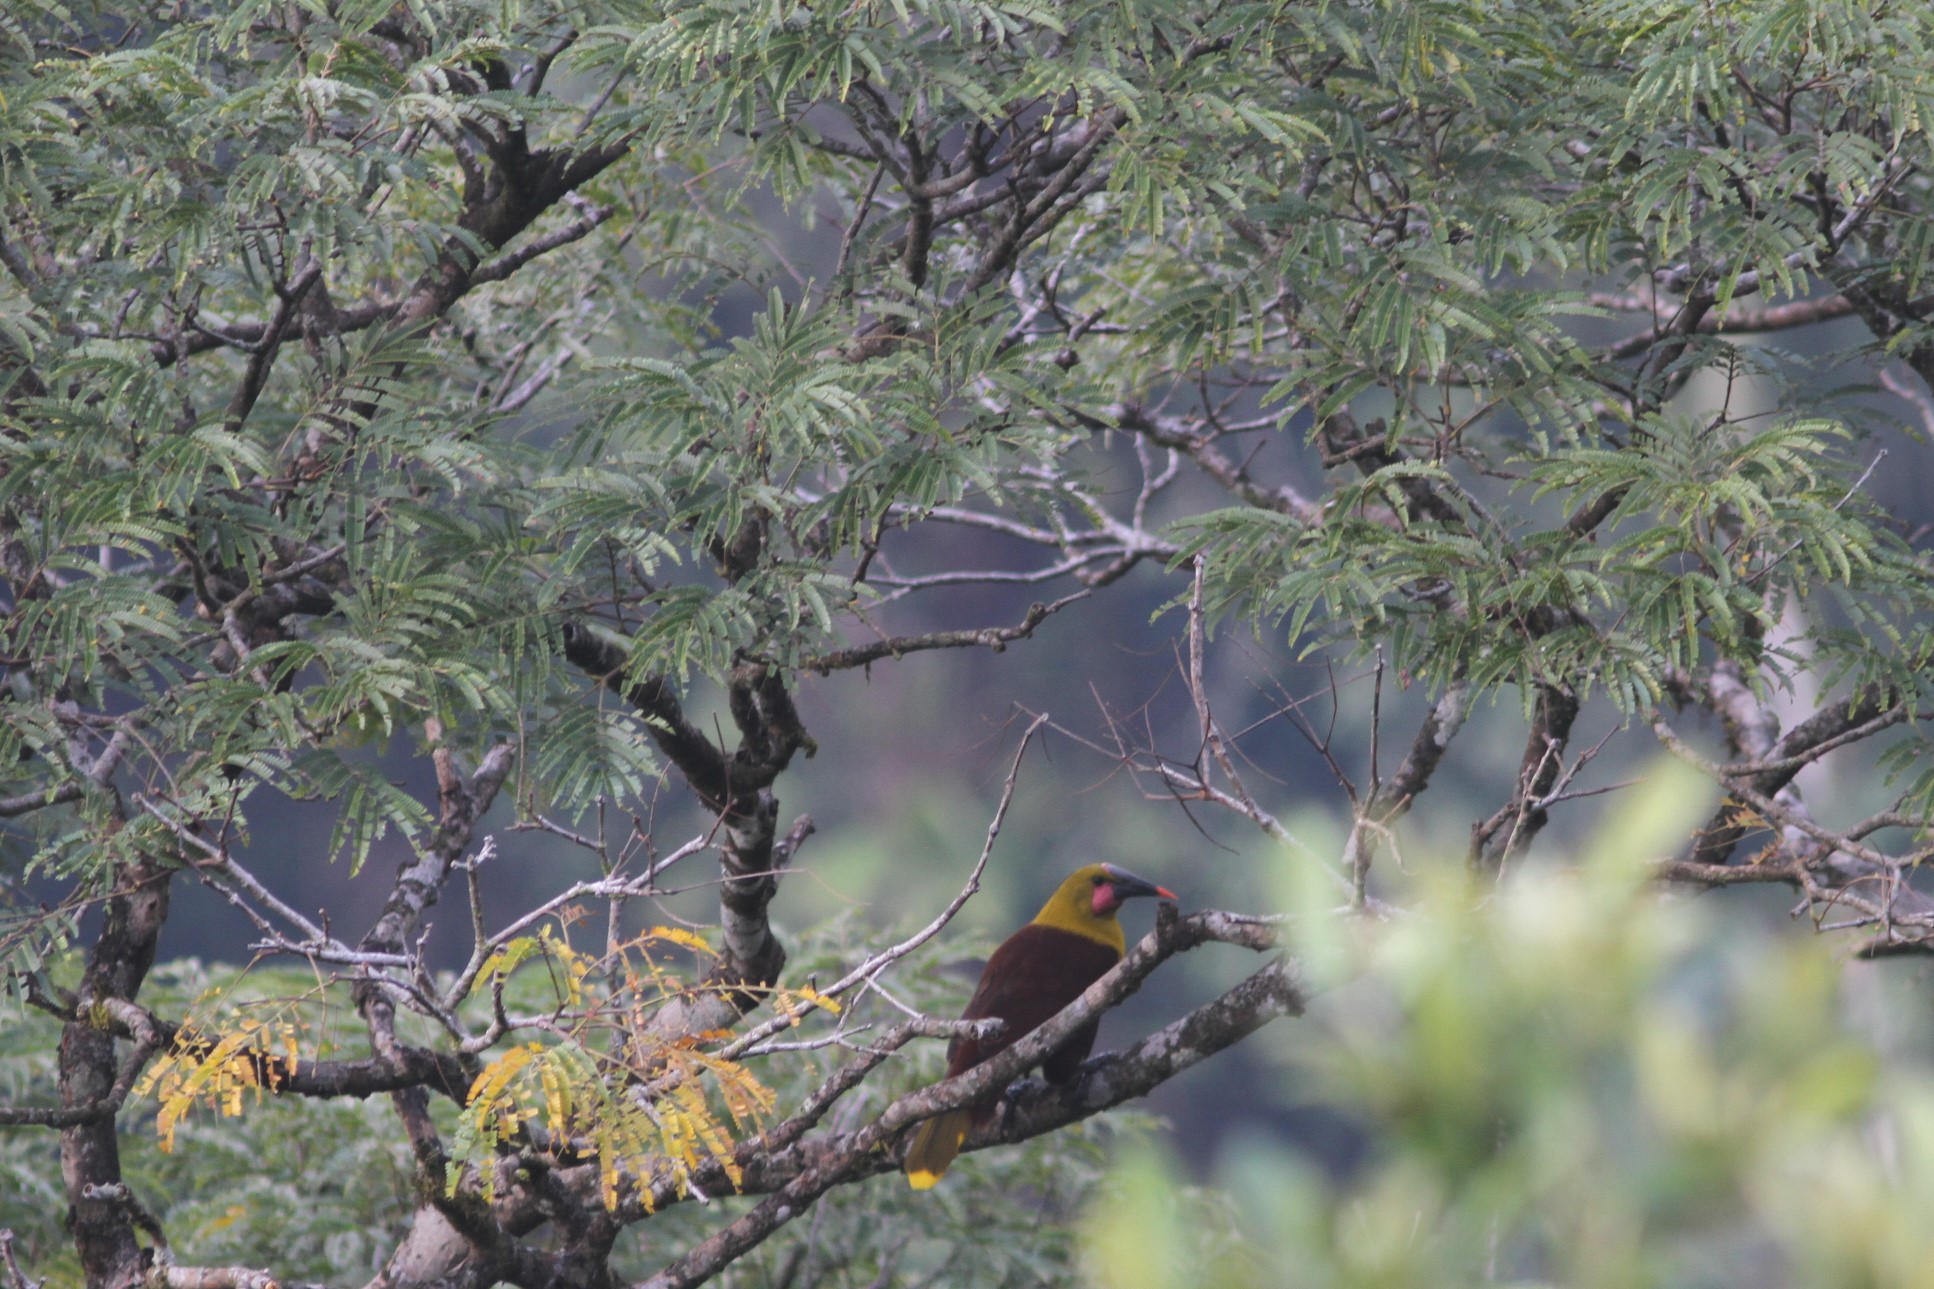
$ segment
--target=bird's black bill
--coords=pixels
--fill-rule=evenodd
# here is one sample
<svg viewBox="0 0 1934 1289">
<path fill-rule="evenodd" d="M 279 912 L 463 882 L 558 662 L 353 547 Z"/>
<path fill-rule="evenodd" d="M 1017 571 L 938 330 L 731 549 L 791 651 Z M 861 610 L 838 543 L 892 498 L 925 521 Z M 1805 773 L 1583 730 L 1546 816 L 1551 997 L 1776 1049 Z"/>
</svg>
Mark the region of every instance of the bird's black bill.
<svg viewBox="0 0 1934 1289">
<path fill-rule="evenodd" d="M 1119 899 L 1125 899 L 1141 896 L 1155 897 L 1171 901 L 1178 901 L 1179 897 L 1175 893 L 1126 871 L 1114 865 L 1104 865 Z"/>
</svg>

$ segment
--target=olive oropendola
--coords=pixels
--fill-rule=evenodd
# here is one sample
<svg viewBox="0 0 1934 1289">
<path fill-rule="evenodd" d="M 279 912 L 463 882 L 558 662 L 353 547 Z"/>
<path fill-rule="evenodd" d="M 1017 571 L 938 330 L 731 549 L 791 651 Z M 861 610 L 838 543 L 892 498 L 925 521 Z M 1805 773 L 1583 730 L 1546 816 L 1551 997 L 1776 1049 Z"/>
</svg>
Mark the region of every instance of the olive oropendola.
<svg viewBox="0 0 1934 1289">
<path fill-rule="evenodd" d="M 990 957 L 962 1019 L 1000 1018 L 1007 1023 L 999 1035 L 983 1040 L 958 1036 L 950 1042 L 947 1076 L 951 1078 L 992 1057 L 1061 1011 L 1122 958 L 1126 941 L 1116 913 L 1127 899 L 1143 895 L 1176 901 L 1177 895 L 1111 864 L 1097 862 L 1070 874 L 1033 920 L 1003 942 Z M 988 1121 L 1000 1099 L 998 1093 L 976 1103 L 946 1112 L 917 1126 L 902 1164 L 913 1189 L 931 1188 L 954 1159 L 970 1128 Z M 1043 1061 L 1043 1074 L 1052 1083 L 1070 1082 L 1094 1046 L 1099 1016 L 1090 1019 Z"/>
</svg>

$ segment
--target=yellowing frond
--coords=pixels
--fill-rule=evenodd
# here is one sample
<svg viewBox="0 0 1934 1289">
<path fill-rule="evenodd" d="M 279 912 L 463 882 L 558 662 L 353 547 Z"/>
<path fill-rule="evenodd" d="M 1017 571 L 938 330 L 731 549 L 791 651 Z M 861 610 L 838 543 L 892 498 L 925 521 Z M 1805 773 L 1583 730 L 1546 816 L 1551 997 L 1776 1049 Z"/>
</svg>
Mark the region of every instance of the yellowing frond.
<svg viewBox="0 0 1934 1289">
<path fill-rule="evenodd" d="M 529 1064 L 533 1056 L 544 1050 L 534 1042 L 512 1049 L 488 1065 L 474 1080 L 465 1102 L 468 1107 L 493 1104 L 501 1100 L 505 1089 L 513 1078 Z"/>
<path fill-rule="evenodd" d="M 679 928 L 658 925 L 641 934 L 633 943 L 640 946 L 653 942 L 658 942 L 684 947 L 705 956 L 716 956 L 716 952 L 702 937 L 691 931 Z"/>
<path fill-rule="evenodd" d="M 553 1062 L 545 1062 L 539 1066 L 539 1075 L 543 1091 L 546 1125 L 551 1132 L 560 1134 L 566 1131 L 571 1117 L 572 1098 L 570 1084 Z"/>
<path fill-rule="evenodd" d="M 224 1117 L 238 1117 L 244 1110 L 244 1092 L 252 1089 L 258 1100 L 264 1091 L 278 1091 L 298 1066 L 298 1045 L 294 1025 L 285 1022 L 272 1026 L 245 1017 L 229 1032 L 210 1042 L 191 1024 L 183 1024 L 170 1048 L 152 1064 L 133 1089 L 135 1095 L 155 1094 L 159 1102 L 156 1121 L 157 1141 L 164 1152 L 172 1152 L 177 1128 L 198 1101 Z"/>
<path fill-rule="evenodd" d="M 534 938 L 520 937 L 495 950 L 488 956 L 477 974 L 473 987 L 483 985 L 501 976 L 506 976 L 537 946 Z"/>
<path fill-rule="evenodd" d="M 563 986 L 566 1000 L 574 1007 L 583 1003 L 584 983 L 593 965 L 592 961 L 576 951 L 547 925 L 541 932 L 542 947 L 547 954 L 564 968 Z"/>
<path fill-rule="evenodd" d="M 570 1041 L 551 1046 L 529 1043 L 504 1053 L 475 1078 L 453 1135 L 447 1187 L 452 1194 L 469 1168 L 486 1200 L 494 1198 L 496 1153 L 503 1141 L 540 1116 L 549 1132 L 597 1155 L 603 1203 L 615 1209 L 628 1185 L 669 1175 L 682 1193 L 695 1173 L 716 1161 L 734 1187 L 740 1185 L 733 1130 L 751 1127 L 774 1106 L 777 1097 L 741 1065 L 673 1043 L 653 1050 L 657 1073 L 649 1082 Z M 719 1091 L 727 1115 L 716 1114 L 708 1097 L 712 1087 Z"/>
<path fill-rule="evenodd" d="M 810 985 L 793 986 L 789 991 L 793 996 L 812 1004 L 835 1015 L 840 1014 L 842 1007 L 835 999 L 818 991 Z"/>
</svg>

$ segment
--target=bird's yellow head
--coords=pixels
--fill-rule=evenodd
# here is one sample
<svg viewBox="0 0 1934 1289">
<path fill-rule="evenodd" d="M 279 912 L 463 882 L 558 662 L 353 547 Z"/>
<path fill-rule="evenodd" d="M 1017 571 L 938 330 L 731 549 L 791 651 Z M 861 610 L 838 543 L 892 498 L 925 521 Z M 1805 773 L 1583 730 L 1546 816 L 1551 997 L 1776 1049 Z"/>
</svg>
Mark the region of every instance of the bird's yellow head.
<svg viewBox="0 0 1934 1289">
<path fill-rule="evenodd" d="M 1178 898 L 1174 893 L 1105 862 L 1084 866 L 1069 875 L 1033 920 L 1035 924 L 1062 929 L 1111 946 L 1119 953 L 1125 948 L 1125 938 L 1115 913 L 1128 898 L 1153 896 L 1172 901 Z"/>
</svg>

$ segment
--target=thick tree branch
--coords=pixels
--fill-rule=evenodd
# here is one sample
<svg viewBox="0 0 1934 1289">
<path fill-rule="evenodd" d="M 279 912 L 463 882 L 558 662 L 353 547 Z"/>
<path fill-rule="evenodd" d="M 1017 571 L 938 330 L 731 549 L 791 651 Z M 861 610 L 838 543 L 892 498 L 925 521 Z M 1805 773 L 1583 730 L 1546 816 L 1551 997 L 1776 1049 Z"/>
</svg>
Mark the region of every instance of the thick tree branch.
<svg viewBox="0 0 1934 1289">
<path fill-rule="evenodd" d="M 923 1119 L 984 1098 L 1036 1064 L 1086 1022 L 1133 992 L 1155 967 L 1175 953 L 1216 940 L 1267 951 L 1276 941 L 1272 928 L 1262 923 L 1211 911 L 1180 918 L 1166 905 L 1154 930 L 1068 1008 L 991 1059 L 961 1075 L 895 1100 L 866 1128 L 825 1141 L 805 1141 L 776 1158 L 752 1162 L 746 1173 L 747 1190 L 774 1188 L 768 1199 L 641 1285 L 638 1289 L 683 1289 L 701 1283 L 802 1213 L 827 1190 L 898 1166 L 889 1145 L 902 1130 Z M 1271 1018 L 1301 1012 L 1304 995 L 1288 965 L 1279 958 L 1219 999 L 1150 1037 L 1121 1058 L 1091 1063 L 1071 1088 L 1035 1094 L 1043 1109 L 1021 1102 L 1013 1123 L 970 1138 L 972 1149 L 1038 1134 L 1136 1095 L 1254 1031 Z"/>
<path fill-rule="evenodd" d="M 221 326 L 202 319 L 195 331 L 181 337 L 178 343 L 154 342 L 148 351 L 156 365 L 164 369 L 173 366 L 179 359 L 196 356 L 216 349 L 229 348 L 251 353 L 260 350 L 271 330 L 273 323 L 235 323 Z M 399 306 L 398 301 L 373 298 L 345 308 L 338 308 L 332 320 L 331 333 L 341 335 L 362 331 L 391 319 Z"/>
<path fill-rule="evenodd" d="M 1565 772 L 1565 752 L 1581 705 L 1568 684 L 1552 683 L 1540 687 L 1513 794 L 1499 811 L 1473 828 L 1470 855 L 1472 866 L 1495 871 L 1509 859 L 1523 853 L 1548 821 L 1548 803 Z"/>
<path fill-rule="evenodd" d="M 398 1079 L 389 1096 L 413 1148 L 428 1201 L 463 1239 L 463 1249 L 440 1243 L 427 1249 L 412 1246 L 419 1232 L 442 1234 L 440 1228 L 419 1217 L 404 1245 L 410 1255 L 434 1263 L 472 1256 L 496 1275 L 509 1278 L 515 1268 L 529 1269 L 536 1255 L 503 1230 L 480 1206 L 464 1197 L 445 1197 L 442 1186 L 447 1157 L 430 1114 L 427 1095 L 420 1081 L 403 1079 L 411 1061 L 395 1030 L 393 987 L 370 975 L 357 983 L 354 997 L 378 1062 Z M 425 724 L 438 783 L 439 821 L 429 843 L 414 861 L 401 866 L 383 910 L 359 946 L 364 952 L 403 954 L 469 844 L 476 822 L 488 810 L 514 762 L 513 744 L 495 745 L 466 782 L 444 741 L 442 724 L 434 719 Z"/>
<path fill-rule="evenodd" d="M 1382 804 L 1377 816 L 1380 822 L 1388 823 L 1403 813 L 1428 786 L 1431 778 L 1468 715 L 1470 698 L 1470 683 L 1460 679 L 1446 686 L 1420 724 L 1411 746 L 1396 772 L 1380 786 L 1375 805 Z"/>
<path fill-rule="evenodd" d="M 1696 334 L 1751 334 L 1780 331 L 1851 316 L 1857 311 L 1854 305 L 1845 295 L 1836 294 L 1813 300 L 1804 300 L 1758 309 L 1736 309 L 1704 315 L 1693 330 Z M 1618 342 L 1603 354 L 1605 361 L 1622 361 L 1644 353 L 1672 333 L 1663 322 Z M 1621 308 L 1639 304 L 1648 311 L 1653 311 L 1653 305 L 1633 298 L 1591 296 L 1592 303 Z"/>
<path fill-rule="evenodd" d="M 1707 689 L 1708 701 L 1724 722 L 1732 745 L 1747 761 L 1715 767 L 1722 784 L 1739 784 L 1764 797 L 1781 799 L 1792 808 L 1800 808 L 1797 796 L 1788 793 L 1794 777 L 1830 751 L 1904 721 L 1907 709 L 1891 695 L 1868 690 L 1833 701 L 1779 736 L 1777 718 L 1761 696 L 1754 693 L 1736 664 L 1722 662 L 1714 667 Z M 1753 826 L 1751 813 L 1736 797 L 1725 801 L 1695 836 L 1687 861 L 1699 864 L 1724 865 Z"/>
<path fill-rule="evenodd" d="M 1360 425 L 1346 409 L 1326 417 L 1320 429 L 1326 468 L 1352 463 L 1365 478 L 1394 466 L 1408 463 L 1409 458 L 1385 443 L 1382 421 L 1373 421 L 1368 426 Z M 1426 479 L 1403 475 L 1396 484 L 1405 498 L 1412 522 L 1428 520 L 1455 529 L 1466 528 L 1465 516 Z"/>
<path fill-rule="evenodd" d="M 728 759 L 685 714 L 666 677 L 654 674 L 637 681 L 627 680 L 628 660 L 625 647 L 598 629 L 576 621 L 564 623 L 562 637 L 566 659 L 632 705 L 648 722 L 652 739 L 710 809 L 721 812 L 731 796 Z"/>
<path fill-rule="evenodd" d="M 493 157 L 494 167 L 479 190 L 472 193 L 458 224 L 464 235 L 448 238 L 437 262 L 424 272 L 401 300 L 394 316 L 397 326 L 407 329 L 441 316 L 479 280 L 480 265 L 473 246 L 476 242 L 493 249 L 505 247 L 550 207 L 624 157 L 629 145 L 615 142 L 577 151 L 562 148 L 527 151 L 512 144 Z"/>
<path fill-rule="evenodd" d="M 1193 429 L 1177 418 L 1161 416 L 1138 404 L 1120 403 L 1102 409 L 1103 416 L 1113 425 L 1139 435 L 1160 446 L 1183 453 L 1226 490 L 1248 504 L 1292 516 L 1308 525 L 1320 521 L 1322 507 L 1286 483 L 1268 488 L 1251 479 L 1246 464 L 1233 461 L 1216 446 L 1215 436 L 1205 428 Z"/>
<path fill-rule="evenodd" d="M 439 785 L 439 818 L 434 834 L 417 858 L 400 867 L 383 910 L 358 945 L 365 953 L 405 954 L 425 912 L 436 903 L 451 871 L 467 849 L 477 820 L 489 809 L 510 770 L 515 754 L 514 744 L 498 744 L 489 751 L 467 783 L 459 776 L 449 751 L 441 746 L 442 726 L 433 720 L 428 724 Z"/>
<path fill-rule="evenodd" d="M 76 1018 L 64 1027 L 59 1047 L 58 1084 L 62 1105 L 68 1109 L 99 1107 L 112 1099 L 124 1070 L 117 1069 L 112 1031 L 92 1023 L 91 1014 L 105 1003 L 134 1001 L 154 961 L 159 935 L 168 915 L 171 871 L 159 863 L 146 861 L 127 865 L 118 871 L 100 932 L 90 950 L 77 995 Z M 100 1196 L 122 1186 L 117 1130 L 110 1116 L 92 1116 L 62 1129 L 60 1155 L 75 1242 L 89 1284 L 124 1283 L 137 1273 L 141 1247 L 124 1205 Z"/>
<path fill-rule="evenodd" d="M 289 280 L 277 286 L 279 301 L 275 312 L 251 355 L 242 380 L 235 391 L 226 411 L 226 427 L 230 433 L 237 432 L 248 417 L 266 384 L 282 341 L 309 294 L 322 280 L 323 263 L 305 250 Z"/>
<path fill-rule="evenodd" d="M 662 1008 L 653 1025 L 661 1033 L 693 1033 L 729 1026 L 777 980 L 785 961 L 785 950 L 771 931 L 767 909 L 777 890 L 778 873 L 813 827 L 810 818 L 802 817 L 783 841 L 777 834 L 778 800 L 769 787 L 799 749 L 812 747 L 778 671 L 758 664 L 743 665 L 732 677 L 727 691 L 741 746 L 729 757 L 689 721 L 667 679 L 656 675 L 628 682 L 624 647 L 583 623 L 566 623 L 563 636 L 566 658 L 633 704 L 649 721 L 652 738 L 723 825 L 721 908 L 724 942 L 704 991 Z"/>
<path fill-rule="evenodd" d="M 612 208 L 580 201 L 581 215 L 569 224 L 533 239 L 523 245 L 480 266 L 472 275 L 472 285 L 480 285 L 505 280 L 531 261 L 558 248 L 583 239 L 609 220 L 616 211 Z M 565 200 L 572 200 L 567 193 Z"/>
</svg>

